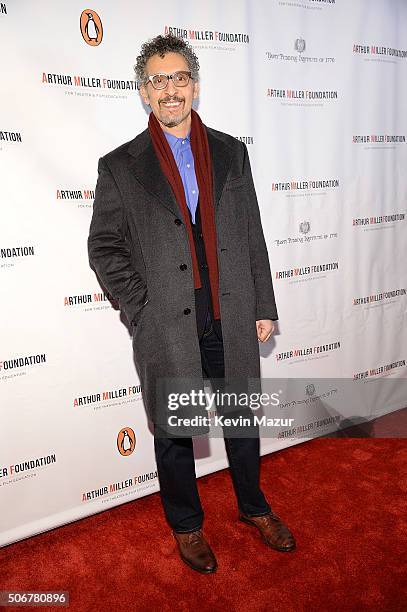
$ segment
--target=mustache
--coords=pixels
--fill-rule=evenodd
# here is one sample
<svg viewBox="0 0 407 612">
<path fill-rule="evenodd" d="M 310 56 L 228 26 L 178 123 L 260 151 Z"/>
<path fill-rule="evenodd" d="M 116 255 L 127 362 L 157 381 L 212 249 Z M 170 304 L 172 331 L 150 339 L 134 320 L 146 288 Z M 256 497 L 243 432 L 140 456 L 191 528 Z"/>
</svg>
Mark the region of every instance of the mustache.
<svg viewBox="0 0 407 612">
<path fill-rule="evenodd" d="M 173 96 L 175 97 L 170 97 L 164 98 L 159 101 L 160 105 L 161 103 L 170 102 L 183 102 L 184 100 L 184 99 L 177 96 Z"/>
</svg>

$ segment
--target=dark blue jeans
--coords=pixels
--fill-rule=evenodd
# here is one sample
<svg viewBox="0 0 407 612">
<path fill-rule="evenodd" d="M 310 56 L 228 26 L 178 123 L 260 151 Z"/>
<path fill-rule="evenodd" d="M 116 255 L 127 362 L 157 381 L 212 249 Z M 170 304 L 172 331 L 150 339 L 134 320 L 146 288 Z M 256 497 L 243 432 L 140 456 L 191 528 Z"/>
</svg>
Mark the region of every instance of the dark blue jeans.
<svg viewBox="0 0 407 612">
<path fill-rule="evenodd" d="M 161 498 L 166 517 L 174 532 L 190 532 L 201 528 L 204 516 L 197 487 L 194 456 L 192 438 L 170 438 L 154 437 L 154 443 Z M 267 514 L 271 509 L 259 485 L 260 460 L 258 435 L 250 438 L 234 437 L 228 438 L 224 428 L 224 439 L 233 485 L 237 500 L 238 510 L 249 516 L 259 516 Z M 200 345 L 203 374 L 210 379 L 213 391 L 217 390 L 211 380 L 224 378 L 224 359 L 222 339 L 216 334 L 208 311 L 206 326 L 199 341 Z"/>
</svg>

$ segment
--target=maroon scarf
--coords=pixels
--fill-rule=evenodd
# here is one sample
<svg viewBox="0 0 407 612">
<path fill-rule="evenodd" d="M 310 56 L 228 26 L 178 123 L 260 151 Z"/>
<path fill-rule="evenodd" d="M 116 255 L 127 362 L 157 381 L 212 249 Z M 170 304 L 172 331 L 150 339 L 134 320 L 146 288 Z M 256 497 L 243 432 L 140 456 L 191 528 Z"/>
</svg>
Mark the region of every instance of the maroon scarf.
<svg viewBox="0 0 407 612">
<path fill-rule="evenodd" d="M 218 294 L 219 284 L 215 219 L 213 193 L 212 163 L 206 130 L 198 114 L 191 108 L 191 133 L 190 138 L 199 193 L 199 201 L 202 229 L 206 258 L 208 266 L 213 308 L 215 319 L 220 319 L 220 310 Z M 191 224 L 187 206 L 183 183 L 170 147 L 158 120 L 151 111 L 149 118 L 148 126 L 153 145 L 161 167 L 171 187 L 182 214 L 187 230 L 193 267 L 194 289 L 202 287 Z"/>
</svg>

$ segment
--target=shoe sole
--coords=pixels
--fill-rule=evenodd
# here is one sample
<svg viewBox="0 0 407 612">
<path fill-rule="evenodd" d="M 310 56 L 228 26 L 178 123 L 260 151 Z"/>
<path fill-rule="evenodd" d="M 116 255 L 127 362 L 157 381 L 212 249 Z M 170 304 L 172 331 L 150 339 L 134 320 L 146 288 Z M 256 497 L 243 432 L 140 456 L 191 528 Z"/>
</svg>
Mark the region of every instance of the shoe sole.
<svg viewBox="0 0 407 612">
<path fill-rule="evenodd" d="M 213 573 L 217 570 L 218 566 L 216 563 L 216 566 L 212 569 L 200 569 L 193 565 L 186 559 L 181 555 L 180 556 L 181 560 L 192 569 L 203 574 L 208 574 Z"/>
<path fill-rule="evenodd" d="M 291 552 L 295 550 L 296 548 L 296 544 L 288 548 L 270 544 L 264 536 L 258 526 L 253 523 L 245 518 L 241 516 L 240 515 L 239 520 L 251 526 L 256 528 L 258 530 L 263 541 L 267 546 L 275 550 L 282 552 Z"/>
</svg>

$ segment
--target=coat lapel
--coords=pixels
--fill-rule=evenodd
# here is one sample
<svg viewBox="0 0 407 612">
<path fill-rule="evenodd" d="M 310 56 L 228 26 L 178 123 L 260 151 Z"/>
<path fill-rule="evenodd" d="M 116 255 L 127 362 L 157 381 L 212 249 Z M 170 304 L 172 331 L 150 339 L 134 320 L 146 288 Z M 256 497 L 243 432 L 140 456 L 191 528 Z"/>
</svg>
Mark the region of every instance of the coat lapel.
<svg viewBox="0 0 407 612">
<path fill-rule="evenodd" d="M 218 207 L 220 201 L 232 160 L 230 148 L 217 137 L 213 135 L 211 129 L 206 127 L 208 137 L 209 147 L 211 152 L 213 173 L 214 197 L 215 212 Z"/>
<path fill-rule="evenodd" d="M 148 129 L 143 132 L 130 143 L 128 150 L 132 158 L 130 163 L 130 167 L 137 179 L 150 194 L 154 196 L 157 201 L 172 212 L 176 217 L 182 218 L 182 214 L 169 183 L 164 174 L 154 150 L 150 135 Z"/>
<path fill-rule="evenodd" d="M 182 219 L 182 214 L 171 188 L 162 170 L 154 149 L 148 129 L 147 129 L 129 143 L 128 151 L 131 155 L 130 168 L 136 178 L 151 195 L 162 205 L 171 211 L 176 216 Z M 207 131 L 209 145 L 212 159 L 214 194 L 214 205 L 216 210 L 219 204 L 231 162 L 231 155 L 229 147 L 222 142 L 219 138 L 213 135 L 210 129 L 205 126 Z"/>
</svg>

